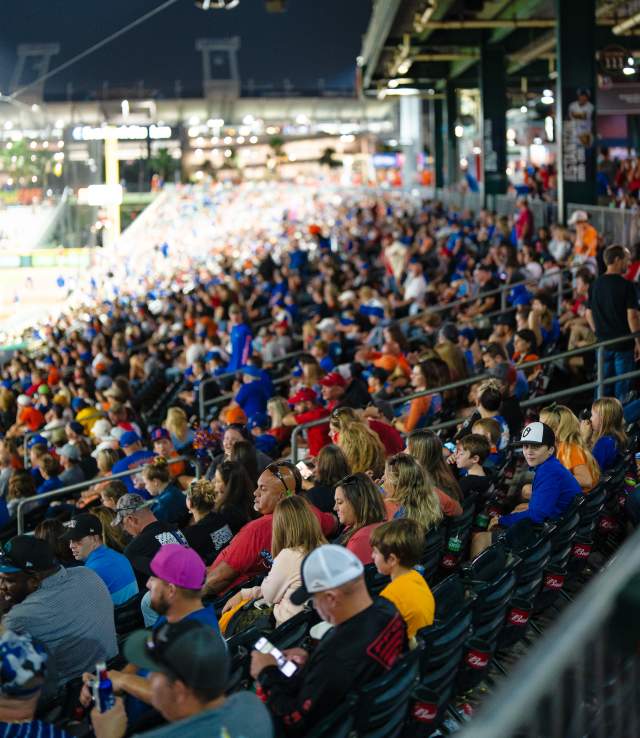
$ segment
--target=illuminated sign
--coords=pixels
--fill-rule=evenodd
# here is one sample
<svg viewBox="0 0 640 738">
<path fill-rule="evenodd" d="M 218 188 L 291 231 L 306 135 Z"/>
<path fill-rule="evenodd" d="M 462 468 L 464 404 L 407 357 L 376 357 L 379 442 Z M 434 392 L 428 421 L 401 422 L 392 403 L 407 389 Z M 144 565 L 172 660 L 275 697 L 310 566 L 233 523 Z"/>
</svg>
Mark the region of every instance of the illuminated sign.
<svg viewBox="0 0 640 738">
<path fill-rule="evenodd" d="M 172 136 L 172 130 L 170 126 L 162 125 L 141 126 L 139 125 L 122 125 L 115 128 L 118 140 L 146 140 L 147 138 L 156 139 L 170 139 Z M 73 139 L 77 141 L 83 141 L 104 140 L 107 134 L 108 127 L 75 126 L 72 132 Z"/>
</svg>

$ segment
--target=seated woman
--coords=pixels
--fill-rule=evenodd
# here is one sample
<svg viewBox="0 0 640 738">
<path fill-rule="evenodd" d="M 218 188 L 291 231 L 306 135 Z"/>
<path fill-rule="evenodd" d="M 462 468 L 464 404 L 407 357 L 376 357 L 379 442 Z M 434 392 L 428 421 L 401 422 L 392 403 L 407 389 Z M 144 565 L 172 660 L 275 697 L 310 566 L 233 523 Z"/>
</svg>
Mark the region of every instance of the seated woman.
<svg viewBox="0 0 640 738">
<path fill-rule="evenodd" d="M 523 329 L 517 331 L 514 338 L 514 351 L 511 357 L 512 362 L 517 366 L 521 364 L 530 362 L 539 359 L 537 340 L 534 332 L 529 329 Z M 528 379 L 533 379 L 540 371 L 542 367 L 538 366 L 532 366 L 524 369 L 525 374 Z"/>
<path fill-rule="evenodd" d="M 309 479 L 310 486 L 303 482 L 304 491 L 302 496 L 323 512 L 332 512 L 335 504 L 334 494 L 337 483 L 351 472 L 346 457 L 338 446 L 331 444 L 322 448 L 316 460 L 316 464 L 313 476 Z"/>
<path fill-rule="evenodd" d="M 303 560 L 311 551 L 327 542 L 323 535 L 316 515 L 312 512 L 308 503 L 301 497 L 293 496 L 280 500 L 273 513 L 271 554 L 274 559 L 269 573 L 259 586 L 243 589 L 228 600 L 223 609 L 223 613 L 231 609 L 244 600 L 262 598 L 272 607 L 276 626 L 278 626 L 304 609 L 304 606 L 294 605 L 290 600 L 291 593 L 301 586 L 301 565 Z"/>
<path fill-rule="evenodd" d="M 378 435 L 362 422 L 351 422 L 341 425 L 340 431 L 335 442 L 342 450 L 352 473 L 364 472 L 371 475 L 373 479 L 379 479 L 382 475 L 384 469 L 385 449 Z M 335 427 L 332 422 L 331 428 Z"/>
<path fill-rule="evenodd" d="M 172 480 L 167 460 L 162 457 L 155 457 L 151 462 L 143 467 L 142 476 L 146 490 L 153 500 L 151 510 L 161 522 L 178 525 L 184 522 L 188 515 L 185 496 L 181 489 Z"/>
<path fill-rule="evenodd" d="M 438 392 L 431 395 L 426 395 L 411 400 L 405 407 L 405 413 L 395 423 L 396 427 L 402 432 L 408 433 L 416 429 L 424 427 L 432 417 L 442 409 L 442 397 Z M 426 360 L 413 367 L 411 374 L 411 382 L 413 390 L 420 392 L 443 384 L 439 381 L 440 375 L 432 360 Z"/>
<path fill-rule="evenodd" d="M 341 524 L 344 528 L 336 543 L 344 546 L 353 552 L 365 565 L 373 562 L 370 535 L 373 530 L 386 520 L 386 513 L 382 495 L 380 491 L 367 474 L 360 472 L 348 476 L 341 480 L 335 491 L 335 511 Z"/>
<path fill-rule="evenodd" d="M 407 454 L 401 453 L 388 459 L 385 466 L 384 487 L 387 510 L 392 518 L 408 518 L 422 525 L 426 532 L 438 526 L 443 518 L 443 511 L 439 498 L 424 469 L 414 458 Z"/>
<path fill-rule="evenodd" d="M 623 406 L 617 398 L 607 397 L 595 401 L 592 406 L 590 419 L 580 421 L 580 431 L 583 439 L 588 445 L 602 472 L 606 471 L 614 467 L 618 462 L 628 446 L 629 440 L 624 428 Z"/>
<path fill-rule="evenodd" d="M 588 493 L 598 482 L 600 478 L 600 470 L 597 462 L 580 434 L 580 424 L 578 419 L 568 407 L 561 405 L 552 405 L 543 409 L 540 414 L 540 422 L 548 425 L 555 434 L 557 458 L 576 478 L 584 493 Z"/>
<path fill-rule="evenodd" d="M 407 441 L 407 452 L 418 461 L 426 471 L 427 477 L 434 486 L 439 497 L 445 515 L 459 515 L 462 511 L 460 504 L 462 497 L 460 487 L 449 465 L 445 462 L 442 443 L 439 437 L 433 432 L 429 430 L 419 430 L 410 434 Z"/>
</svg>

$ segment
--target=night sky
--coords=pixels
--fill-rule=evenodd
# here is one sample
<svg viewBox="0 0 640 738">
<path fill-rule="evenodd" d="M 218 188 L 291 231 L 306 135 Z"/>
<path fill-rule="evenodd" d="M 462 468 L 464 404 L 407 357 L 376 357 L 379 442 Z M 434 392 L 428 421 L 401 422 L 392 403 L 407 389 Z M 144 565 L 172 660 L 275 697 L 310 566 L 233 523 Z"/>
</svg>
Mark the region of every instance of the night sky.
<svg viewBox="0 0 640 738">
<path fill-rule="evenodd" d="M 195 39 L 241 36 L 239 64 L 243 88 L 252 77 L 256 85 L 274 85 L 280 90 L 285 77 L 300 91 L 316 88 L 318 78 L 324 78 L 326 88 L 353 89 L 355 63 L 371 11 L 371 0 L 288 0 L 286 13 L 267 13 L 263 0 L 242 0 L 239 7 L 230 11 L 201 11 L 189 0 L 180 0 L 176 4 L 71 68 L 50 79 L 45 88 L 45 97 L 64 96 L 67 82 L 73 83 L 75 97 L 84 97 L 88 91 L 99 89 L 105 79 L 114 87 L 134 86 L 141 79 L 147 89 L 156 89 L 165 97 L 173 97 L 174 80 L 181 79 L 185 96 L 201 91 L 201 56 L 195 49 Z M 59 64 L 160 4 L 159 0 L 29 0 L 21 3 L 3 3 L 0 37 L 0 91 L 7 92 L 16 61 L 16 48 L 19 43 L 60 42 L 62 51 L 52 60 L 52 66 Z"/>
</svg>

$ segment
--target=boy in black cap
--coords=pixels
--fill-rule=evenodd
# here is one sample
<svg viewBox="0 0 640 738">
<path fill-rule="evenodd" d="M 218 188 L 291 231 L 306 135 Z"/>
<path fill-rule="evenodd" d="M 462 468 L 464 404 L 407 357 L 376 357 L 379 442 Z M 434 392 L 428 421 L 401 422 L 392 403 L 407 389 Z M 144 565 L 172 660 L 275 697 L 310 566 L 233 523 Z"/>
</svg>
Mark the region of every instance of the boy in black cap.
<svg viewBox="0 0 640 738">
<path fill-rule="evenodd" d="M 224 694 L 229 674 L 229 656 L 224 641 L 210 627 L 193 621 L 184 621 L 174 624 L 166 624 L 153 631 L 139 631 L 131 635 L 124 647 L 125 658 L 139 667 L 149 670 L 153 705 L 171 724 L 144 734 L 149 738 L 198 738 L 205 736 L 272 738 L 273 730 L 269 713 L 255 695 L 245 691 L 236 692 L 227 698 Z M 122 700 L 118 697 L 115 707 L 103 714 L 93 709 L 91 716 L 96 738 L 120 738 L 126 734 L 127 720 Z"/>
<path fill-rule="evenodd" d="M 115 606 L 121 605 L 127 602 L 137 595 L 139 590 L 133 569 L 128 559 L 122 554 L 106 546 L 103 541 L 103 533 L 101 521 L 96 516 L 89 514 L 80 514 L 65 524 L 66 530 L 61 537 L 63 541 L 67 542 L 75 558 L 97 573 L 104 582 L 108 588 Z"/>
</svg>

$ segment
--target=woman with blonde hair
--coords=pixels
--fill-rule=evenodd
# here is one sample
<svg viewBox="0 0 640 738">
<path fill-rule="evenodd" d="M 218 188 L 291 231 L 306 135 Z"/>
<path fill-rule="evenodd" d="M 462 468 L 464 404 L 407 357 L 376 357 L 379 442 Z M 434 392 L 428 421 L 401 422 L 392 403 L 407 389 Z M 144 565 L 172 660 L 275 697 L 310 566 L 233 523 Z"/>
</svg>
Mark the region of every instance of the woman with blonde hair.
<svg viewBox="0 0 640 738">
<path fill-rule="evenodd" d="M 288 443 L 292 431 L 292 427 L 284 425 L 283 420 L 285 416 L 290 414 L 291 410 L 286 398 L 279 396 L 275 396 L 268 400 L 267 405 L 267 413 L 271 420 L 271 427 L 267 432 L 275 437 L 280 445 Z"/>
<path fill-rule="evenodd" d="M 273 615 L 277 626 L 294 616 L 305 607 L 291 604 L 290 596 L 301 584 L 301 567 L 303 559 L 313 550 L 327 542 L 323 535 L 317 518 L 312 511 L 308 502 L 301 497 L 291 496 L 283 499 L 278 503 L 273 514 L 271 555 L 274 559 L 269 573 L 259 586 L 242 590 L 226 603 L 222 613 L 230 610 L 244 600 L 261 598 L 273 607 Z"/>
<path fill-rule="evenodd" d="M 556 457 L 576 478 L 584 493 L 589 493 L 598 482 L 600 477 L 600 470 L 597 462 L 580 433 L 580 424 L 578 419 L 572 411 L 566 406 L 554 404 L 542 409 L 539 419 L 554 431 L 556 439 Z"/>
<path fill-rule="evenodd" d="M 361 422 L 349 422 L 345 424 L 341 424 L 339 434 L 336 443 L 341 449 L 353 474 L 360 472 L 368 473 L 375 479 L 381 478 L 384 469 L 385 449 L 377 434 L 372 431 L 368 426 Z"/>
<path fill-rule="evenodd" d="M 367 474 L 360 472 L 348 476 L 341 480 L 336 487 L 335 494 L 335 511 L 339 521 L 344 528 L 342 534 L 336 542 L 352 551 L 365 565 L 373 562 L 370 540 L 371 532 L 379 525 L 385 521 L 387 517 L 382 494 Z"/>
<path fill-rule="evenodd" d="M 121 525 L 113 526 L 112 524 L 117 514 L 114 509 L 101 505 L 91 509 L 91 514 L 99 518 L 102 524 L 102 533 L 103 543 L 107 546 L 119 552 L 123 552 L 128 542 L 128 537 Z"/>
<path fill-rule="evenodd" d="M 188 543 L 201 557 L 207 565 L 211 564 L 222 549 L 226 547 L 240 527 L 240 520 L 226 515 L 221 508 L 222 504 L 221 495 L 215 482 L 204 479 L 192 481 L 186 491 L 186 505 L 192 517 L 192 523 L 187 527 L 182 528 L 183 532 Z"/>
<path fill-rule="evenodd" d="M 428 478 L 434 486 L 457 504 L 462 500 L 462 493 L 459 485 L 450 467 L 445 463 L 441 439 L 431 430 L 418 430 L 409 435 L 407 441 L 407 452 L 418 461 L 425 470 Z M 456 512 L 447 512 L 448 501 L 441 496 L 441 503 L 446 514 L 456 515 Z"/>
<path fill-rule="evenodd" d="M 193 441 L 195 434 L 189 425 L 186 413 L 181 407 L 170 407 L 167 412 L 167 416 L 163 425 L 170 433 L 175 449 L 180 452 L 186 449 Z"/>
<path fill-rule="evenodd" d="M 595 401 L 592 406 L 590 419 L 580 420 L 580 431 L 583 438 L 590 448 L 602 472 L 609 470 L 616 465 L 628 446 L 629 440 L 624 428 L 623 406 L 617 398 L 611 397 L 605 397 Z"/>
<path fill-rule="evenodd" d="M 424 469 L 414 458 L 405 453 L 399 453 L 389 458 L 386 462 L 384 480 L 384 489 L 387 500 L 395 509 L 392 518 L 408 518 L 422 525 L 426 532 L 438 526 L 443 518 L 443 512 L 439 498 Z"/>
</svg>

